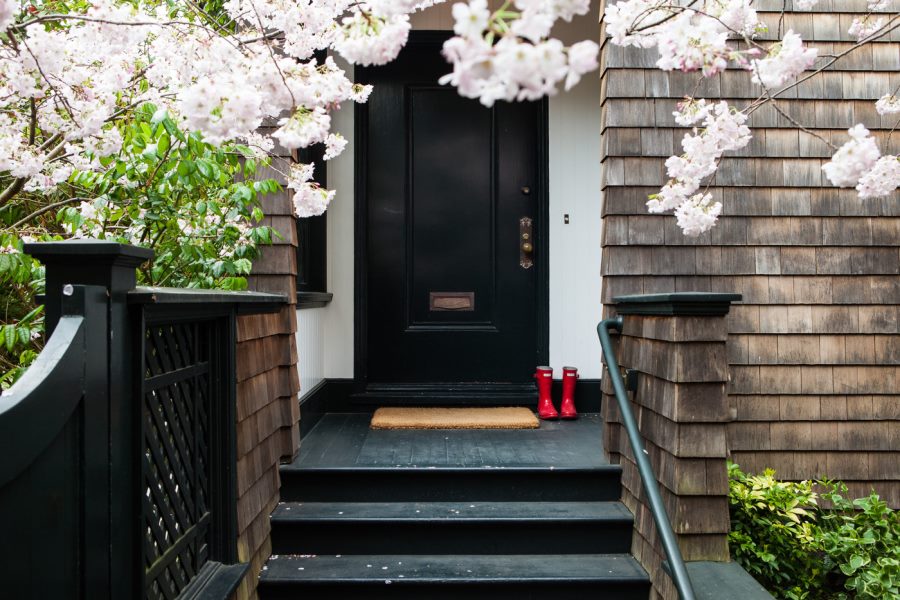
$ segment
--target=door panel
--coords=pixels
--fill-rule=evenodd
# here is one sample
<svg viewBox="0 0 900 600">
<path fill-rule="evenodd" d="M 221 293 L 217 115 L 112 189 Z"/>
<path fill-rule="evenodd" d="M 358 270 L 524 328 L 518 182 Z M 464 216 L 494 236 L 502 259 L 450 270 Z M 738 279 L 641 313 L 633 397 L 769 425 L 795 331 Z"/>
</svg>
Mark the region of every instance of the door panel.
<svg viewBox="0 0 900 600">
<path fill-rule="evenodd" d="M 411 42 L 395 63 L 359 72 L 358 78 L 376 85 L 361 120 L 364 168 L 360 180 L 365 240 L 362 260 L 363 282 L 365 378 L 367 383 L 528 383 L 536 365 L 546 361 L 546 293 L 544 216 L 538 211 L 544 197 L 543 140 L 546 114 L 541 103 L 503 103 L 488 109 L 434 82 L 450 68 L 440 55 L 440 40 Z M 521 263 L 520 218 L 534 218 L 533 240 L 535 265 L 525 269 Z"/>
</svg>

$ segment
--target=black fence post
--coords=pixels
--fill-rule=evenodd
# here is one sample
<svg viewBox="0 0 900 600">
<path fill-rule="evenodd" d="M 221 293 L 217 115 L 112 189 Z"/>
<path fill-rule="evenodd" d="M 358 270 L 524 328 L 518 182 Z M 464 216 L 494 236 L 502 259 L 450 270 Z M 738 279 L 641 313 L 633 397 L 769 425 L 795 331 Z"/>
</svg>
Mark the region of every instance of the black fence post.
<svg viewBox="0 0 900 600">
<path fill-rule="evenodd" d="M 135 494 L 139 480 L 140 402 L 136 396 L 133 327 L 127 304 L 127 294 L 136 287 L 136 269 L 154 255 L 149 249 L 100 240 L 70 240 L 66 241 L 25 244 L 24 250 L 46 266 L 45 313 L 47 336 L 51 334 L 61 316 L 65 285 L 98 285 L 108 290 L 107 331 L 103 332 L 104 344 L 95 331 L 92 337 L 94 347 L 87 350 L 105 355 L 95 359 L 105 361 L 106 380 L 88 382 L 93 391 L 85 408 L 87 453 L 91 459 L 91 470 L 86 475 L 92 498 L 84 498 L 93 504 L 85 524 L 94 530 L 85 540 L 90 543 L 89 553 L 107 552 L 107 563 L 101 567 L 90 567 L 85 574 L 85 589 L 94 591 L 88 598 L 138 598 L 140 593 L 141 556 L 138 533 L 141 522 L 140 500 Z"/>
<path fill-rule="evenodd" d="M 23 250 L 46 266 L 45 307 L 46 337 L 51 334 L 60 316 L 62 289 L 65 284 L 104 286 L 109 291 L 111 302 L 111 312 L 125 312 L 125 295 L 136 286 L 136 268 L 152 258 L 153 252 L 149 249 L 100 240 L 66 240 L 68 241 L 27 243 Z M 116 322 L 111 320 L 110 327 L 115 326 Z"/>
</svg>

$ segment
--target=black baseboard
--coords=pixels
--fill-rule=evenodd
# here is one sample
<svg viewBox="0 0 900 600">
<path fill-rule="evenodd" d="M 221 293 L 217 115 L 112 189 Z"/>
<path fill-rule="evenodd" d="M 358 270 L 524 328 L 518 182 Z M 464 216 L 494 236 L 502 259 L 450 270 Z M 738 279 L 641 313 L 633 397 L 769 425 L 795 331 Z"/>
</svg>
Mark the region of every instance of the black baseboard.
<svg viewBox="0 0 900 600">
<path fill-rule="evenodd" d="M 338 412 L 371 413 L 381 405 L 415 405 L 420 401 L 424 404 L 449 406 L 478 404 L 476 396 L 471 396 L 465 393 L 441 395 L 438 399 L 431 396 L 412 394 L 403 395 L 393 392 L 387 395 L 377 386 L 373 386 L 374 391 L 368 390 L 361 384 L 351 379 L 327 379 L 322 381 L 301 399 L 300 406 L 301 417 L 300 424 L 301 437 L 314 427 L 323 414 L 330 412 Z M 601 383 L 599 379 L 582 379 L 577 382 L 575 396 L 577 409 L 581 412 L 600 412 L 602 395 L 601 390 Z M 536 389 L 529 397 L 509 396 L 510 405 L 529 405 L 536 402 Z M 558 405 L 562 390 L 562 380 L 554 380 L 552 391 L 554 402 Z M 495 405 L 504 403 L 503 397 L 488 403 Z"/>
<path fill-rule="evenodd" d="M 302 439 L 319 421 L 324 414 L 330 412 L 362 412 L 358 409 L 354 410 L 349 405 L 348 400 L 354 390 L 354 381 L 350 379 L 324 379 L 317 384 L 308 392 L 300 398 L 300 434 Z"/>
<path fill-rule="evenodd" d="M 319 421 L 324 414 L 328 411 L 328 380 L 323 379 L 300 398 L 300 434 L 301 438 L 307 434 Z"/>
<path fill-rule="evenodd" d="M 600 412 L 602 396 L 600 379 L 579 379 L 576 385 L 575 394 L 575 399 L 576 407 L 579 412 L 593 413 Z M 562 380 L 554 378 L 552 390 L 552 397 L 557 405 L 562 394 Z"/>
</svg>

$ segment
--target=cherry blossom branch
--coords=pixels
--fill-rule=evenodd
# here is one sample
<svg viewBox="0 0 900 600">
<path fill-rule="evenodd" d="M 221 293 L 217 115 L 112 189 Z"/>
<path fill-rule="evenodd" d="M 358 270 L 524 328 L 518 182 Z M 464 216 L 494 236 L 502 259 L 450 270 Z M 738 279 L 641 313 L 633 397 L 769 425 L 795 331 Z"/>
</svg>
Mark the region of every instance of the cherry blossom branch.
<svg viewBox="0 0 900 600">
<path fill-rule="evenodd" d="M 29 178 L 16 178 L 0 195 L 0 206 L 4 205 L 17 194 L 21 191 L 28 179 Z M 60 134 L 54 134 L 38 148 L 38 152 L 41 152 L 51 147 L 64 137 Z"/>
<path fill-rule="evenodd" d="M 883 29 L 892 22 L 900 18 L 900 14 L 896 14 L 882 29 L 845 50 L 833 56 L 824 64 L 780 89 L 772 95 L 773 98 L 781 95 L 785 92 L 798 86 L 823 72 L 833 65 L 839 60 L 866 44 L 874 41 L 890 33 L 894 30 L 900 27 L 900 22 L 896 23 L 888 29 Z M 762 96 L 741 111 L 749 116 L 769 100 Z"/>
<path fill-rule="evenodd" d="M 185 26 L 202 30 L 219 37 L 228 37 L 203 24 L 191 21 L 170 20 L 166 21 L 118 21 L 73 13 L 71 14 L 53 14 L 43 15 L 18 24 L 10 25 L 9 30 L 21 32 L 33 25 L 50 22 L 79 21 L 121 26 L 150 27 Z"/>
<path fill-rule="evenodd" d="M 34 61 L 36 68 L 43 79 L 54 93 L 54 102 L 58 98 L 62 104 L 72 121 L 77 124 L 74 114 L 67 100 L 58 91 L 50 79 L 46 74 L 42 68 L 40 62 L 34 54 L 24 39 L 20 41 Z"/>
<path fill-rule="evenodd" d="M 297 104 L 293 91 L 287 82 L 287 81 L 271 46 L 270 40 L 265 40 L 265 44 L 273 64 L 279 75 L 284 86 L 290 95 L 293 106 Z M 256 7 L 253 0 L 249 0 L 249 3 L 253 11 L 261 31 L 265 30 L 262 20 Z"/>
<path fill-rule="evenodd" d="M 90 198 L 80 197 L 73 197 L 47 205 L 37 210 L 4 229 L 9 230 L 13 230 L 28 223 L 33 219 L 41 215 L 71 203 L 90 200 Z"/>
</svg>

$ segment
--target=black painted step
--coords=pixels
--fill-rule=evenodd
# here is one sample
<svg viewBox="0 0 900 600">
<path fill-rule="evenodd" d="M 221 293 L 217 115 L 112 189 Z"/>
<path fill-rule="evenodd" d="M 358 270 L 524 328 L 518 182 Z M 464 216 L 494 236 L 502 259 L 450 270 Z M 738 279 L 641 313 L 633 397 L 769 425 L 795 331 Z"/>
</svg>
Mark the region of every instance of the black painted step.
<svg viewBox="0 0 900 600">
<path fill-rule="evenodd" d="M 608 464 L 585 467 L 485 467 L 481 468 L 459 467 L 311 467 L 289 464 L 281 467 L 281 500 L 309 502 L 351 502 L 363 499 L 373 502 L 404 502 L 521 501 L 525 502 L 550 501 L 615 501 L 620 499 L 621 466 Z"/>
<path fill-rule="evenodd" d="M 376 598 L 481 599 L 570 599 L 647 600 L 649 589 L 648 575 L 631 556 L 624 554 L 572 554 L 568 555 L 442 555 L 313 556 L 273 556 L 261 574 L 259 592 L 261 600 L 288 600 Z"/>
<path fill-rule="evenodd" d="M 441 502 L 419 503 L 329 502 L 325 503 L 281 503 L 272 514 L 273 552 L 277 554 L 373 554 L 386 553 L 417 554 L 476 554 L 627 553 L 630 548 L 633 517 L 620 502 Z"/>
</svg>

